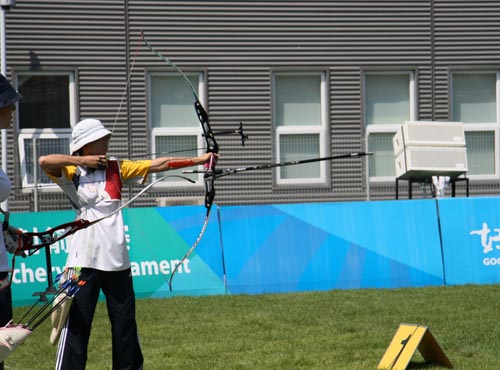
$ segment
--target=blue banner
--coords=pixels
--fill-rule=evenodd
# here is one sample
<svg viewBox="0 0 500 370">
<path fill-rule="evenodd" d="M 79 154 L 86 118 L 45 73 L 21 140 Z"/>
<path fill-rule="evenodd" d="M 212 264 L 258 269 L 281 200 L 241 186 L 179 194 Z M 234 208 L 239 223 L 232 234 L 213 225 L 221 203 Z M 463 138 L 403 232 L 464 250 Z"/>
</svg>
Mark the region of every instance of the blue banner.
<svg viewBox="0 0 500 370">
<path fill-rule="evenodd" d="M 439 201 L 439 206 L 441 223 L 445 274 L 447 284 L 453 285 L 460 284 L 475 284 L 496 283 L 500 282 L 500 198 L 494 197 L 486 198 L 464 198 L 444 199 Z"/>
<path fill-rule="evenodd" d="M 325 204 L 303 204 L 245 207 L 224 207 L 222 211 L 222 232 L 226 262 L 228 291 L 232 293 L 254 293 L 336 289 L 369 288 L 384 288 L 437 285 L 443 284 L 442 262 L 435 202 L 431 200 L 417 201 L 364 202 Z"/>
<path fill-rule="evenodd" d="M 139 298 L 168 297 L 180 294 L 189 295 L 292 292 L 313 290 L 412 287 L 451 284 L 479 284 L 500 282 L 500 198 L 467 198 L 431 199 L 364 202 L 214 207 L 203 237 L 198 236 L 206 220 L 206 209 L 202 206 L 135 208 L 124 210 L 125 228 L 131 259 L 136 293 Z M 14 305 L 26 305 L 34 302 L 33 293 L 47 289 L 46 255 L 43 249 L 26 258 L 16 257 L 13 276 Z M 75 216 L 72 211 L 11 214 L 11 224 L 27 231 L 41 231 L 69 221 Z M 68 238 L 49 246 L 54 277 L 65 267 Z M 193 245 L 198 245 L 185 261 L 180 261 Z M 169 283 L 172 272 L 179 265 L 170 290 Z"/>
</svg>

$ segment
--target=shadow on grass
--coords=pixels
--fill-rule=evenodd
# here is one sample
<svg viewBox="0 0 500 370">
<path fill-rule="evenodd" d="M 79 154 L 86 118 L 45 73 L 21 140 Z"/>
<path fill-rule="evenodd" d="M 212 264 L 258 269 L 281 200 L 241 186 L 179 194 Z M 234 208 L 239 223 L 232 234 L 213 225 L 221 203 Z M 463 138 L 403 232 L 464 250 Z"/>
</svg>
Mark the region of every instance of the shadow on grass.
<svg viewBox="0 0 500 370">
<path fill-rule="evenodd" d="M 445 369 L 448 367 L 443 366 L 439 366 L 441 365 L 435 363 L 410 361 L 406 369 L 410 369 L 414 370 L 421 369 Z"/>
</svg>

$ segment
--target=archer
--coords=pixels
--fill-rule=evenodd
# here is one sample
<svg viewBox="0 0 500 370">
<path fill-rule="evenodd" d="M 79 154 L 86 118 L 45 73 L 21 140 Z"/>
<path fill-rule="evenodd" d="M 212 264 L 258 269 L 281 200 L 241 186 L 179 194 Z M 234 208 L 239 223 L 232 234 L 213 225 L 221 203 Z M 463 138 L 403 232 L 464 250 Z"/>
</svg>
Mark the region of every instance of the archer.
<svg viewBox="0 0 500 370">
<path fill-rule="evenodd" d="M 113 346 L 113 368 L 142 369 L 143 357 L 139 343 L 135 313 L 135 297 L 132 280 L 131 266 L 125 238 L 121 199 L 122 185 L 144 182 L 148 174 L 204 164 L 213 160 L 214 156 L 211 152 L 198 157 L 186 158 L 166 157 L 141 161 L 122 160 L 118 161 L 107 157 L 108 144 L 111 134 L 98 119 L 86 119 L 79 122 L 73 129 L 70 149 L 71 155 L 54 154 L 40 157 L 39 164 L 53 182 L 59 185 L 69 199 L 76 211 L 78 219 L 85 219 L 90 223 L 74 234 L 69 243 L 68 259 L 65 265 L 69 268 L 80 268 L 80 278 L 87 281 L 74 298 L 65 324 L 60 335 L 56 364 L 56 369 L 77 370 L 84 369 L 87 357 L 87 349 L 94 311 L 97 303 L 100 291 L 104 292 L 108 312 L 112 326 Z"/>
</svg>

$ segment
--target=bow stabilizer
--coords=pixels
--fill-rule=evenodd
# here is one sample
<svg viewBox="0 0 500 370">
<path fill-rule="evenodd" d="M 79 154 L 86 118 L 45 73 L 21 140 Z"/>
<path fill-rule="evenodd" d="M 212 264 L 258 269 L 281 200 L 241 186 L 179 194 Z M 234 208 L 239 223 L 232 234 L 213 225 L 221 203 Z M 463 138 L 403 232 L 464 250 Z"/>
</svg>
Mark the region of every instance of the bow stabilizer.
<svg viewBox="0 0 500 370">
<path fill-rule="evenodd" d="M 212 176 L 216 179 L 222 177 L 242 172 L 257 170 L 268 169 L 279 167 L 283 167 L 287 166 L 304 164 L 322 161 L 345 159 L 350 158 L 357 157 L 361 157 L 374 154 L 371 152 L 354 152 L 350 153 L 332 156 L 298 160 L 274 163 L 268 163 L 251 166 L 232 168 L 222 169 L 218 169 L 214 172 Z M 191 170 L 184 170 L 183 173 L 202 173 L 205 171 Z"/>
</svg>

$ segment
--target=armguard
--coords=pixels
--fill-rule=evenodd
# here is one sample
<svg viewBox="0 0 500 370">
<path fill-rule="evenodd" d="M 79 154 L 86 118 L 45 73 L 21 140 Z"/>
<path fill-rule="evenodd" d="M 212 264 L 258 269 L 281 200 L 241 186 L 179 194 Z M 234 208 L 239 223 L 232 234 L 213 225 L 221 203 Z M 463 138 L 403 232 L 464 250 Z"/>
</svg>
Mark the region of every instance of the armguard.
<svg viewBox="0 0 500 370">
<path fill-rule="evenodd" d="M 168 168 L 171 169 L 175 169 L 187 167 L 192 166 L 194 165 L 194 161 L 191 159 L 175 159 L 168 162 Z"/>
</svg>

